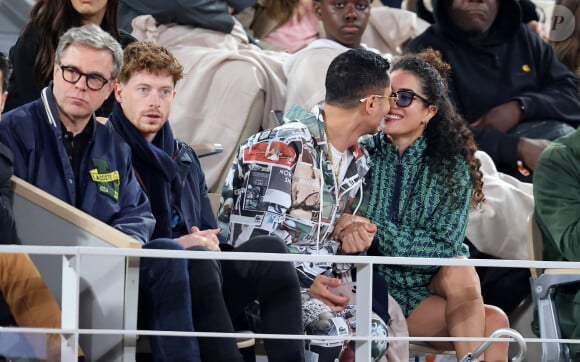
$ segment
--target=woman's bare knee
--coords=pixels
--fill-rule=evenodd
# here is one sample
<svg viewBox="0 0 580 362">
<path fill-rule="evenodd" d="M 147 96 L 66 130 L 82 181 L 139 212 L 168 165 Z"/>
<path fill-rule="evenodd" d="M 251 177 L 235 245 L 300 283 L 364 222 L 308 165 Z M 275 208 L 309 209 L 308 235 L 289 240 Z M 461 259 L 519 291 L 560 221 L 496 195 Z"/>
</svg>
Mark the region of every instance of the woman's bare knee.
<svg viewBox="0 0 580 362">
<path fill-rule="evenodd" d="M 498 329 L 503 328 L 508 328 L 510 326 L 508 317 L 504 311 L 499 308 L 495 306 L 489 305 L 485 305 L 485 313 L 486 329 L 492 332 Z"/>
<path fill-rule="evenodd" d="M 474 267 L 468 266 L 443 266 L 435 276 L 431 283 L 431 289 L 434 293 L 447 299 L 454 298 L 459 298 L 464 300 L 468 300 L 481 298 L 481 290 L 479 278 Z"/>
</svg>

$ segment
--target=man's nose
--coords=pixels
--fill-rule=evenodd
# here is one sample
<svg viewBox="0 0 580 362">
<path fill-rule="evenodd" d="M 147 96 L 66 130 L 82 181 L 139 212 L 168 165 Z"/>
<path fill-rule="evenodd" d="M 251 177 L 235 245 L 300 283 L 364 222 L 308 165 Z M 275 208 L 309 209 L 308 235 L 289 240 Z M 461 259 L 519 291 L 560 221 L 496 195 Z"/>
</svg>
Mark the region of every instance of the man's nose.
<svg viewBox="0 0 580 362">
<path fill-rule="evenodd" d="M 356 19 L 358 16 L 356 12 L 356 8 L 354 3 L 347 3 L 346 6 L 345 15 L 345 19 L 352 20 Z"/>
<path fill-rule="evenodd" d="M 82 74 L 75 84 L 75 87 L 82 90 L 87 90 L 88 88 L 87 84 L 88 80 L 86 77 L 86 75 Z"/>
<path fill-rule="evenodd" d="M 158 108 L 160 105 L 160 96 L 158 92 L 155 91 L 151 91 L 149 97 L 151 107 L 152 106 L 156 108 Z"/>
</svg>

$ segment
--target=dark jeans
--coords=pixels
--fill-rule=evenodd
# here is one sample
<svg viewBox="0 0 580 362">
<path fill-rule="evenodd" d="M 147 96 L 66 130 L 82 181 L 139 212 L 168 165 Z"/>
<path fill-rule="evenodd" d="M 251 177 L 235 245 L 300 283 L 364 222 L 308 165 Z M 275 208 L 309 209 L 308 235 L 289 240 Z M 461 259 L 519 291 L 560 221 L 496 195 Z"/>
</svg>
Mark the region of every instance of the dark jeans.
<svg viewBox="0 0 580 362">
<path fill-rule="evenodd" d="M 475 267 L 480 279 L 482 297 L 485 303 L 499 307 L 509 316 L 526 297 L 530 295 L 530 287 L 529 280 L 530 274 L 529 269 L 525 268 L 493 267 Z M 466 239 L 466 244 L 468 244 L 470 251 L 470 258 L 477 259 L 498 259 L 494 257 L 479 251 Z"/>
<path fill-rule="evenodd" d="M 300 288 L 295 270 L 291 262 L 252 261 L 224 261 L 220 263 L 214 260 L 192 260 L 189 262 L 190 286 L 192 294 L 193 319 L 197 330 L 207 332 L 231 332 L 235 330 L 233 321 L 245 321 L 245 308 L 256 299 L 260 305 L 260 320 L 261 332 L 275 334 L 303 334 L 301 311 Z M 235 338 L 198 338 L 203 361 L 241 361 L 242 357 L 237 348 Z M 304 343 L 298 340 L 265 339 L 265 348 L 269 361 L 304 361 Z M 287 248 L 281 240 L 270 236 L 263 236 L 249 240 L 233 251 L 250 252 L 287 253 Z"/>
<path fill-rule="evenodd" d="M 189 278 L 186 259 L 140 258 L 139 310 L 138 322 L 141 329 L 172 331 L 194 331 L 191 313 L 191 295 L 189 287 Z M 197 362 L 201 361 L 199 347 L 195 337 L 151 336 L 150 341 L 154 361 L 188 361 Z M 184 250 L 182 246 L 173 239 L 155 239 L 144 245 L 144 249 Z"/>
</svg>

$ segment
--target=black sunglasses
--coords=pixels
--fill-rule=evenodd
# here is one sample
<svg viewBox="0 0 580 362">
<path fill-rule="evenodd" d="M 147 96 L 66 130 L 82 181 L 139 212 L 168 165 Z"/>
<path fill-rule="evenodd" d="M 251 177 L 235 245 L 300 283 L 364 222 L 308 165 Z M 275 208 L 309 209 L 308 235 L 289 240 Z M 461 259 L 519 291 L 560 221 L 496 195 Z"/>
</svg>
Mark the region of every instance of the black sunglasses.
<svg viewBox="0 0 580 362">
<path fill-rule="evenodd" d="M 433 104 L 429 100 L 423 97 L 411 90 L 400 90 L 397 92 L 393 92 L 389 98 L 394 100 L 396 105 L 403 108 L 408 107 L 412 104 L 414 98 L 416 97 L 428 105 Z"/>
</svg>

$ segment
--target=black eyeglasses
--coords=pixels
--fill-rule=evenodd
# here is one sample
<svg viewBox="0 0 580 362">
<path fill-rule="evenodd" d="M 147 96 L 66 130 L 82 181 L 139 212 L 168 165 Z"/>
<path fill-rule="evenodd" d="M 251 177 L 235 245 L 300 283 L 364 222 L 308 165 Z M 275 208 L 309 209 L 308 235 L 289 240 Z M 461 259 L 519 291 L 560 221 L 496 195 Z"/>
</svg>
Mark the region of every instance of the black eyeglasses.
<svg viewBox="0 0 580 362">
<path fill-rule="evenodd" d="M 62 75 L 63 79 L 69 83 L 76 84 L 84 75 L 86 86 L 90 89 L 96 91 L 100 90 L 108 83 L 108 79 L 99 74 L 93 73 L 84 73 L 75 67 L 71 66 L 67 66 L 59 65 Z"/>
<path fill-rule="evenodd" d="M 428 105 L 433 104 L 429 100 L 423 97 L 411 90 L 400 90 L 397 92 L 393 92 L 389 98 L 389 99 L 393 99 L 396 105 L 403 108 L 408 107 L 412 104 L 414 97 L 416 97 Z"/>
</svg>

